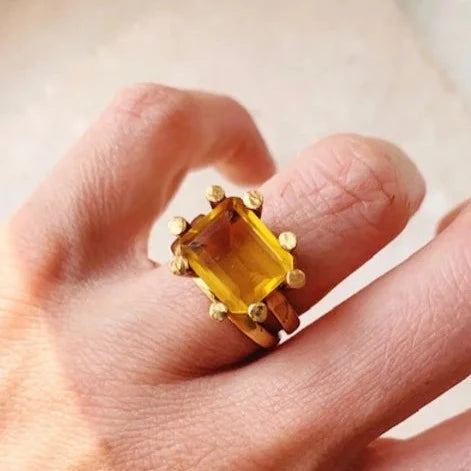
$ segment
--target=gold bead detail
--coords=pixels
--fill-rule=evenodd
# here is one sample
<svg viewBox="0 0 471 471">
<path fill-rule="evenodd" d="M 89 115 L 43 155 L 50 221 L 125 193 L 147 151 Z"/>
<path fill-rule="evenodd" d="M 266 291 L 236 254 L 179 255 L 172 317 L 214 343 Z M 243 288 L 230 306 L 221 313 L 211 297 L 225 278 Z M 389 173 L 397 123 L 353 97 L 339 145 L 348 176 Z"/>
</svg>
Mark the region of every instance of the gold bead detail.
<svg viewBox="0 0 471 471">
<path fill-rule="evenodd" d="M 242 199 L 245 206 L 249 209 L 253 210 L 257 210 L 261 208 L 263 203 L 263 196 L 259 191 L 255 190 L 250 190 L 245 193 Z"/>
<path fill-rule="evenodd" d="M 189 269 L 189 264 L 188 259 L 180 255 L 175 255 L 171 260 L 169 264 L 170 271 L 174 274 L 177 275 L 184 275 Z"/>
<path fill-rule="evenodd" d="M 187 229 L 188 227 L 188 223 L 183 217 L 177 216 L 172 218 L 168 221 L 168 227 L 171 234 L 175 236 L 179 236 L 183 234 Z"/>
<path fill-rule="evenodd" d="M 211 304 L 209 310 L 210 317 L 215 320 L 221 321 L 225 319 L 228 315 L 228 310 L 226 306 L 222 302 L 216 301 Z"/>
<path fill-rule="evenodd" d="M 215 204 L 219 203 L 224 200 L 225 196 L 225 194 L 224 190 L 221 186 L 217 185 L 210 185 L 206 190 L 206 199 L 211 203 Z"/>
<path fill-rule="evenodd" d="M 301 288 L 305 286 L 306 280 L 305 274 L 302 270 L 298 269 L 294 269 L 290 271 L 289 271 L 286 276 L 286 282 L 289 287 L 297 289 Z"/>
<path fill-rule="evenodd" d="M 251 319 L 256 322 L 261 323 L 265 322 L 267 318 L 268 314 L 268 309 L 265 303 L 261 302 L 257 303 L 254 303 L 249 305 L 248 310 L 248 314 Z"/>
<path fill-rule="evenodd" d="M 288 251 L 291 251 L 295 249 L 297 245 L 297 238 L 295 234 L 292 232 L 288 231 L 286 232 L 282 232 L 278 237 L 280 244 L 282 248 Z"/>
</svg>

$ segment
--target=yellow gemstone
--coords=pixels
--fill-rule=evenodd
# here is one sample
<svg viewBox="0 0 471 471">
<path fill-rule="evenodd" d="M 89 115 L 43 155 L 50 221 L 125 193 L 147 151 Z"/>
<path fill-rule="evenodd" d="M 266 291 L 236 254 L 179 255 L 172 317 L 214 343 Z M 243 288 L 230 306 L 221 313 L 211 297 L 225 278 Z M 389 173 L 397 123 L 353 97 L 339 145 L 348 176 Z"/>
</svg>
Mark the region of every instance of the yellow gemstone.
<svg viewBox="0 0 471 471">
<path fill-rule="evenodd" d="M 247 209 L 240 198 L 227 198 L 207 215 L 199 219 L 181 239 L 181 254 L 188 260 L 191 267 L 221 302 L 225 304 L 231 313 L 247 313 L 249 305 L 260 302 L 284 281 L 287 273 L 293 269 L 293 256 L 282 248 L 274 235 L 252 210 Z"/>
</svg>

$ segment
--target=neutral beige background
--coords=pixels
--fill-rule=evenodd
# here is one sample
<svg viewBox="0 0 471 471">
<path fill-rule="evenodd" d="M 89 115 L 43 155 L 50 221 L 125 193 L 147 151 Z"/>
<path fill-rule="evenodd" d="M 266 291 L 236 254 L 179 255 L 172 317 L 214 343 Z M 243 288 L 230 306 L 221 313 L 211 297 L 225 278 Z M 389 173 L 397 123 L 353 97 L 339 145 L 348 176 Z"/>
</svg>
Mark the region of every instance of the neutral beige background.
<svg viewBox="0 0 471 471">
<path fill-rule="evenodd" d="M 230 93 L 251 109 L 282 170 L 303 147 L 331 132 L 348 131 L 380 136 L 398 142 L 414 159 L 428 180 L 428 195 L 422 209 L 403 235 L 319 304 L 308 317 L 309 321 L 412 253 L 432 236 L 435 225 L 442 213 L 470 194 L 471 116 L 466 108 L 471 101 L 469 46 L 471 42 L 471 8 L 466 1 L 349 0 L 232 1 L 110 0 L 93 1 L 51 0 L 0 0 L 0 217 L 12 212 L 110 99 L 117 89 L 136 81 L 153 81 Z M 406 436 L 471 406 L 471 380 L 445 395 L 393 431 L 395 436 Z M 208 183 L 223 181 L 209 169 L 190 176 L 166 215 L 179 214 L 189 217 L 205 207 L 201 193 Z M 156 258 L 167 258 L 169 238 L 161 222 L 155 229 L 151 251 Z"/>
</svg>

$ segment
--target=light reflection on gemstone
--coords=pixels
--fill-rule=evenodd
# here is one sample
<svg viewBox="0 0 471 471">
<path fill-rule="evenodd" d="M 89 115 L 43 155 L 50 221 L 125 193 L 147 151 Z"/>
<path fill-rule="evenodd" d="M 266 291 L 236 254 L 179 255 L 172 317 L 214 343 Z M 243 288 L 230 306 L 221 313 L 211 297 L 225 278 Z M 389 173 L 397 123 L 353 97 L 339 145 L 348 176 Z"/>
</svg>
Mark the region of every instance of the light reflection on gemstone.
<svg viewBox="0 0 471 471">
<path fill-rule="evenodd" d="M 188 258 L 191 267 L 200 278 L 204 281 L 219 300 L 225 304 L 232 313 L 246 313 L 249 305 L 261 301 L 284 281 L 287 273 L 293 269 L 293 257 L 281 247 L 277 238 L 254 213 L 246 208 L 240 198 L 227 198 L 207 215 L 199 219 L 181 239 L 181 247 L 182 255 Z"/>
</svg>

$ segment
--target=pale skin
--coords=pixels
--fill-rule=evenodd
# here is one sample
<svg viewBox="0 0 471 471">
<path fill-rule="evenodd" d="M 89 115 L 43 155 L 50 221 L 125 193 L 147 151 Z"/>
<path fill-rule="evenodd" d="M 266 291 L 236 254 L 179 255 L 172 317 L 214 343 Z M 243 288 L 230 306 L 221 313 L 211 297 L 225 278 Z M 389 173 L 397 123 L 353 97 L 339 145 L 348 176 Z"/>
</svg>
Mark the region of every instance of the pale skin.
<svg viewBox="0 0 471 471">
<path fill-rule="evenodd" d="M 208 317 L 208 301 L 190 280 L 172 275 L 165 264 L 148 261 L 148 233 L 190 169 L 213 164 L 225 177 L 248 188 L 259 187 L 265 197 L 263 220 L 276 234 L 288 229 L 298 234 L 297 258 L 308 279 L 306 287 L 286 294 L 301 314 L 397 235 L 419 207 L 424 195 L 424 182 L 417 169 L 399 149 L 384 141 L 353 135 L 334 135 L 302 151 L 289 167 L 276 175 L 267 149 L 248 113 L 232 99 L 149 84 L 134 86 L 122 92 L 23 207 L 2 226 L 0 254 L 0 466 L 1 470 L 243 470 L 389 470 L 471 470 L 471 412 L 464 414 L 409 440 L 386 440 L 379 437 L 471 373 L 471 209 L 466 203 L 444 220 L 436 237 L 422 250 L 305 329 L 293 339 L 265 355 L 229 322 L 215 322 Z"/>
</svg>

